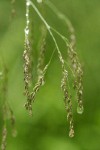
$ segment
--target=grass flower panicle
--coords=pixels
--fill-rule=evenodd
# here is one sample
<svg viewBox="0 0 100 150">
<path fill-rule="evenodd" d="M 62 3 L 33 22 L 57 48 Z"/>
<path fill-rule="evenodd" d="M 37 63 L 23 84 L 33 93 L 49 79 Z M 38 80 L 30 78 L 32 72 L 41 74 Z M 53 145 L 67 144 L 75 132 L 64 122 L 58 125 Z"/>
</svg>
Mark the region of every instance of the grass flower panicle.
<svg viewBox="0 0 100 150">
<path fill-rule="evenodd" d="M 30 0 L 26 0 L 26 27 L 25 31 L 26 47 L 27 47 L 25 52 L 24 50 L 25 55 L 24 56 L 25 65 L 24 63 L 24 74 L 25 88 L 27 99 L 27 101 L 25 105 L 26 109 L 28 109 L 31 115 L 32 113 L 32 103 L 34 102 L 36 95 L 36 94 L 40 89 L 41 86 L 44 85 L 44 80 L 45 74 L 51 61 L 52 55 L 48 64 L 44 67 L 45 49 L 46 51 L 45 45 L 46 47 L 46 39 L 45 41 L 46 36 L 46 32 L 48 31 L 53 41 L 58 54 L 58 57 L 61 65 L 62 71 L 62 75 L 61 86 L 64 96 L 65 107 L 67 112 L 67 119 L 69 123 L 69 136 L 72 137 L 74 136 L 74 125 L 73 116 L 72 99 L 70 87 L 69 82 L 69 75 L 66 66 L 66 62 L 64 59 L 59 47 L 56 39 L 53 33 L 54 32 L 64 41 L 68 49 L 68 58 L 69 58 L 72 65 L 71 66 L 73 67 L 69 67 L 74 77 L 74 87 L 76 90 L 78 106 L 77 107 L 77 111 L 79 114 L 83 113 L 83 99 L 82 101 L 83 93 L 83 88 L 82 84 L 83 72 L 82 67 L 79 61 L 79 59 L 76 50 L 76 38 L 74 29 L 69 19 L 56 8 L 49 0 L 47 1 L 36 1 L 39 3 L 43 2 L 44 3 L 48 5 L 58 17 L 61 20 L 65 22 L 69 30 L 70 34 L 69 40 L 63 35 L 58 31 L 49 25 L 40 12 L 33 2 Z M 29 52 L 30 50 L 29 41 L 29 37 L 28 37 L 30 29 L 29 31 L 29 6 L 33 6 L 32 7 L 35 11 L 41 20 L 44 25 L 46 30 L 43 30 L 42 35 L 41 45 L 40 52 L 38 59 L 37 70 L 38 78 L 36 83 L 32 91 L 33 92 L 29 92 L 29 86 L 30 74 L 29 76 L 30 70 L 29 72 L 30 60 Z"/>
</svg>

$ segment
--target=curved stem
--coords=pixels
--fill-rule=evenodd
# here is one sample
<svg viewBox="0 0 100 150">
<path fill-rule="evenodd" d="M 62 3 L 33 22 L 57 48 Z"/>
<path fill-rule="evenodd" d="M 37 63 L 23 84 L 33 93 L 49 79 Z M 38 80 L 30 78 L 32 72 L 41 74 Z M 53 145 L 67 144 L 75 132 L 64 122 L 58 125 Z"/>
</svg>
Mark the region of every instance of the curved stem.
<svg viewBox="0 0 100 150">
<path fill-rule="evenodd" d="M 55 38 L 51 30 L 51 27 L 50 26 L 43 17 L 37 8 L 32 1 L 29 1 L 31 6 L 32 6 L 38 15 L 45 25 L 47 29 L 53 40 L 55 45 L 58 52 L 59 57 L 60 61 L 63 66 L 61 67 L 64 67 L 64 61 L 61 53 L 59 47 Z"/>
</svg>

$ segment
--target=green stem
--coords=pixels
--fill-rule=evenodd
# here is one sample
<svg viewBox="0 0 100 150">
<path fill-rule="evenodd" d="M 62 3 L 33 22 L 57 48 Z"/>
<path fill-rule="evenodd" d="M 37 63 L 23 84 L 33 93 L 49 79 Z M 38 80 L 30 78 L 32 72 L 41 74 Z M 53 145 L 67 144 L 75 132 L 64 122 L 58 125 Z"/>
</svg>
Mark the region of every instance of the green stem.
<svg viewBox="0 0 100 150">
<path fill-rule="evenodd" d="M 64 66 L 64 60 L 60 51 L 59 47 L 55 38 L 51 30 L 51 27 L 50 26 L 43 17 L 37 8 L 31 0 L 30 3 L 30 4 L 36 12 L 45 25 L 47 29 L 53 40 L 55 45 L 58 52 L 59 58 L 62 65 Z"/>
</svg>

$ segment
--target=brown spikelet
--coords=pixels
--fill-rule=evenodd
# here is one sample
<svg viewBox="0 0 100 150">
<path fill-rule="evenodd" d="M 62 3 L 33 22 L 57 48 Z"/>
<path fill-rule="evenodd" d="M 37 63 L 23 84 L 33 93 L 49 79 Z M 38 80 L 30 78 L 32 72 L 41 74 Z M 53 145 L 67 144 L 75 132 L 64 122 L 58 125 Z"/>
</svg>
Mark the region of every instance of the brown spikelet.
<svg viewBox="0 0 100 150">
<path fill-rule="evenodd" d="M 24 89 L 25 89 L 24 93 L 27 98 L 27 101 L 31 100 L 30 99 L 30 81 L 31 77 L 30 68 L 31 64 L 30 53 L 30 46 L 29 33 L 30 29 L 29 31 L 29 5 L 27 0 L 26 1 L 26 22 L 25 33 L 25 37 L 24 50 L 23 55 L 24 63 L 24 67 L 23 65 L 24 69 L 24 85 L 25 83 Z"/>
<path fill-rule="evenodd" d="M 25 41 L 25 49 L 23 54 L 24 62 L 24 79 L 25 89 L 24 93 L 26 96 L 27 97 L 27 101 L 30 101 L 31 97 L 30 96 L 30 81 L 31 77 L 30 72 L 30 49 L 29 42 L 29 40 L 27 44 L 27 41 Z M 30 105 L 27 105 L 25 104 L 26 109 L 32 109 Z"/>
<path fill-rule="evenodd" d="M 75 31 L 73 27 L 71 22 L 70 21 L 70 20 L 65 17 L 66 18 L 62 18 L 64 19 L 66 24 L 68 27 L 70 35 L 70 41 L 69 46 L 67 43 L 68 49 L 68 56 L 70 60 L 72 65 L 72 69 L 74 74 L 75 81 L 74 82 L 74 87 L 76 90 L 77 95 L 78 109 L 83 112 L 83 88 L 82 84 L 83 80 L 83 72 L 81 64 L 79 61 L 79 60 L 76 50 L 76 40 Z"/>
<path fill-rule="evenodd" d="M 44 68 L 42 72 L 41 76 L 38 76 L 38 80 L 34 87 L 32 92 L 30 93 L 30 97 L 29 98 L 25 104 L 26 109 L 28 110 L 30 115 L 32 115 L 32 103 L 34 102 L 35 98 L 35 97 L 37 93 L 40 89 L 40 87 L 44 85 L 44 80 L 45 74 L 49 65 L 49 62 Z"/>
<path fill-rule="evenodd" d="M 30 91 L 29 94 L 27 101 L 25 105 L 26 109 L 28 110 L 30 115 L 32 115 L 32 103 L 34 102 L 36 94 L 40 89 L 41 86 L 44 85 L 44 76 L 47 68 L 44 68 L 44 63 L 45 53 L 46 39 L 46 31 L 44 27 L 42 27 L 42 37 L 40 50 L 39 55 L 37 67 L 38 78 L 36 83 L 31 93 Z"/>
<path fill-rule="evenodd" d="M 30 95 L 29 96 L 25 105 L 26 109 L 28 110 L 30 115 L 32 115 L 32 103 L 34 102 L 36 94 L 39 90 L 42 85 L 43 85 L 44 81 L 44 76 L 41 75 L 41 77 L 39 76 L 37 83 L 35 85 L 35 87 L 34 87 L 32 92 L 28 94 Z"/>
<path fill-rule="evenodd" d="M 63 75 L 61 83 L 61 87 L 63 91 L 64 95 L 65 109 L 66 107 L 67 115 L 67 119 L 69 123 L 69 127 L 70 125 L 69 130 L 69 136 L 72 137 L 74 136 L 74 132 L 73 119 L 72 106 L 71 97 L 68 90 L 68 72 L 65 70 L 63 70 Z"/>
<path fill-rule="evenodd" d="M 30 75 L 30 47 L 29 42 L 27 39 L 25 40 L 24 49 L 25 47 L 23 55 L 24 63 L 24 76 L 25 90 L 25 95 L 28 96 L 29 96 L 29 89 L 31 76 Z"/>
<path fill-rule="evenodd" d="M 78 104 L 77 111 L 79 110 L 81 111 L 77 112 L 81 114 L 83 111 L 83 82 L 82 84 L 83 80 L 83 72 L 82 67 L 79 61 L 77 54 L 74 50 L 70 44 L 70 46 L 68 51 L 69 53 L 69 57 L 71 61 L 74 74 L 75 79 L 74 84 L 74 88 L 76 89 L 77 95 L 77 100 Z"/>
<path fill-rule="evenodd" d="M 41 44 L 38 60 L 37 69 L 38 76 L 41 75 L 42 69 L 43 71 L 44 63 L 45 56 L 46 48 L 46 39 L 47 31 L 44 25 L 42 25 L 41 30 L 42 30 L 41 37 L 41 42 L 40 40 Z"/>
<path fill-rule="evenodd" d="M 33 20 L 30 20 L 30 32 L 29 36 L 30 46 L 30 77 L 31 79 L 30 78 L 31 82 L 30 80 L 31 84 L 32 87 L 32 82 L 34 79 L 33 73 L 32 73 L 34 66 L 35 57 L 33 56 L 35 56 L 34 45 L 34 27 L 33 29 L 34 25 Z"/>
</svg>

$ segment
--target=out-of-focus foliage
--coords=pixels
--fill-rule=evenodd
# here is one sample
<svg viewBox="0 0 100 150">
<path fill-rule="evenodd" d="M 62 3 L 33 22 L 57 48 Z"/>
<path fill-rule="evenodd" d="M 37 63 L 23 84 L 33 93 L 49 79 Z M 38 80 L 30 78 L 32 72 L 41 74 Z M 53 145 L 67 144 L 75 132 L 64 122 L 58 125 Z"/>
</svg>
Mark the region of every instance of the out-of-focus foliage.
<svg viewBox="0 0 100 150">
<path fill-rule="evenodd" d="M 100 41 L 99 43 L 100 35 L 100 0 L 64 0 L 60 1 L 56 0 L 51 1 L 64 13 L 69 17 L 72 22 L 76 32 L 77 42 L 77 51 L 83 64 L 84 72 L 84 107 L 85 109 L 83 115 L 80 116 L 76 114 L 76 110 L 74 110 L 75 130 L 75 136 L 72 140 L 68 136 L 68 128 L 66 118 L 66 114 L 63 101 L 63 96 L 60 87 L 61 71 L 59 66 L 59 62 L 56 52 L 48 71 L 46 77 L 46 84 L 41 89 L 37 95 L 36 100 L 33 106 L 33 117 L 31 118 L 28 114 L 23 106 L 26 100 L 23 94 L 24 89 L 23 76 L 23 61 L 22 57 L 24 46 L 24 38 L 25 16 L 25 2 L 21 0 L 16 0 L 16 16 L 12 21 L 10 17 L 11 7 L 10 0 L 0 0 L 0 58 L 2 56 L 9 71 L 8 76 L 8 100 L 11 106 L 14 111 L 16 118 L 16 123 L 18 134 L 16 138 L 12 138 L 11 135 L 10 124 L 8 123 L 9 130 L 8 134 L 7 143 L 7 150 L 60 150 L 100 150 L 100 91 L 100 54 Z M 37 59 L 38 39 L 40 32 L 39 25 L 41 22 L 35 12 L 31 8 L 31 18 L 33 18 L 33 36 L 34 46 L 33 48 L 35 60 Z M 45 17 L 49 24 L 53 26 L 65 35 L 67 31 L 66 27 L 55 17 L 52 11 L 45 5 L 44 9 L 46 13 Z M 51 39 L 48 35 L 48 46 L 47 61 L 52 51 L 52 44 Z M 0 141 L 1 141 L 2 119 L 2 114 L 0 111 Z M 60 44 L 59 44 L 62 49 L 62 53 L 66 54 L 64 48 L 63 43 L 58 39 Z M 1 110 L 2 101 L 0 98 L 0 110 Z"/>
</svg>

